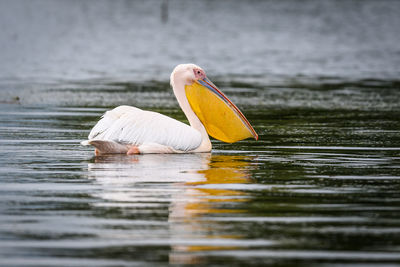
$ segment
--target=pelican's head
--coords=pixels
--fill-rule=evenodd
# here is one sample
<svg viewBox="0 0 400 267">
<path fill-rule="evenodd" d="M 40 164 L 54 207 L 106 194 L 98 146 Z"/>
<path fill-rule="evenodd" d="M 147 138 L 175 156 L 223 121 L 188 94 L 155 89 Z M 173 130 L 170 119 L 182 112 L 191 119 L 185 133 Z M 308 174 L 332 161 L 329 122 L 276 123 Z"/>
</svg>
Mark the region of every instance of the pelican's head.
<svg viewBox="0 0 400 267">
<path fill-rule="evenodd" d="M 258 135 L 240 110 L 208 79 L 203 69 L 194 64 L 181 64 L 176 66 L 171 75 L 171 86 L 173 87 L 176 95 L 184 92 L 176 92 L 176 88 L 184 88 L 186 97 L 191 108 L 200 120 L 206 129 L 209 135 L 217 139 L 225 142 L 232 143 L 250 137 L 254 137 L 257 141 Z"/>
<path fill-rule="evenodd" d="M 184 85 L 191 85 L 197 80 L 206 78 L 206 75 L 204 70 L 200 67 L 194 64 L 178 64 L 174 69 L 171 75 L 170 81 L 172 86 L 178 82 L 184 82 Z"/>
</svg>

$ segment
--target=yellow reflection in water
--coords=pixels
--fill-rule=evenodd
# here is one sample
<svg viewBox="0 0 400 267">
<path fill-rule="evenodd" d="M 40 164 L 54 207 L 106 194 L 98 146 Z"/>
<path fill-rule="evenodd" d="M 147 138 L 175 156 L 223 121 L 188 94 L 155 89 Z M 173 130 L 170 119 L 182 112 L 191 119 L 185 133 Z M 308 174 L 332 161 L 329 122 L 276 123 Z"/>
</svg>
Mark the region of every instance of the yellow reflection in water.
<svg viewBox="0 0 400 267">
<path fill-rule="evenodd" d="M 195 239 L 201 239 L 203 244 L 199 244 L 172 246 L 170 257 L 170 264 L 192 264 L 201 263 L 201 259 L 193 253 L 197 252 L 213 250 L 219 250 L 236 249 L 237 246 L 229 245 L 229 240 L 240 239 L 240 236 L 230 236 L 214 233 L 216 229 L 212 229 L 213 225 L 217 225 L 217 222 L 206 222 L 214 216 L 221 216 L 221 214 L 228 214 L 242 212 L 242 210 L 234 208 L 234 203 L 247 201 L 249 196 L 245 191 L 240 190 L 240 184 L 251 183 L 250 166 L 251 158 L 247 156 L 217 155 L 210 155 L 208 164 L 208 168 L 196 171 L 202 175 L 203 179 L 199 181 L 185 183 L 186 188 L 184 197 L 185 201 L 173 203 L 169 218 L 171 234 L 173 232 L 176 238 Z M 225 204 L 229 204 L 230 208 L 220 208 Z"/>
<path fill-rule="evenodd" d="M 204 181 L 190 182 L 186 183 L 187 186 L 194 186 L 194 190 L 188 190 L 187 193 L 194 201 L 187 203 L 185 207 L 185 212 L 193 215 L 197 214 L 212 213 L 229 213 L 238 212 L 241 210 L 227 209 L 214 209 L 213 202 L 233 202 L 246 201 L 245 197 L 246 193 L 242 191 L 220 188 L 213 188 L 213 185 L 218 185 L 218 187 L 224 187 L 223 184 L 242 184 L 251 182 L 249 173 L 248 172 L 249 159 L 245 160 L 247 157 L 242 156 L 216 155 L 210 157 L 208 168 L 209 169 L 199 170 L 198 173 L 203 175 L 205 179 Z"/>
</svg>

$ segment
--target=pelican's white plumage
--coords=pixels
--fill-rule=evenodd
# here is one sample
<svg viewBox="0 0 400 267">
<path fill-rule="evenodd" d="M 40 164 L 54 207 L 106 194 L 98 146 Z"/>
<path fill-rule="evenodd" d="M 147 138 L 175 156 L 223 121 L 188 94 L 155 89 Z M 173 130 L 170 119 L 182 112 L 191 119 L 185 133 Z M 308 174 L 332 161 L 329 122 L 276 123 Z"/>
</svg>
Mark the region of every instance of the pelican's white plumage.
<svg viewBox="0 0 400 267">
<path fill-rule="evenodd" d="M 187 152 L 195 149 L 200 146 L 202 138 L 200 132 L 181 122 L 156 112 L 142 110 L 138 108 L 129 106 L 120 106 L 112 110 L 107 111 L 91 131 L 89 135 L 89 140 L 102 140 L 137 146 L 155 144 L 171 148 L 176 151 Z"/>
<path fill-rule="evenodd" d="M 138 108 L 129 106 L 121 106 L 106 112 L 90 132 L 87 141 L 83 141 L 82 145 L 93 145 L 96 149 L 96 154 L 117 153 L 135 154 L 140 153 L 181 153 L 210 152 L 212 146 L 208 134 L 209 132 L 213 137 L 226 142 L 234 142 L 249 137 L 258 137 L 254 130 L 244 116 L 234 104 L 208 80 L 203 69 L 193 64 L 181 64 L 176 67 L 171 75 L 171 85 L 179 105 L 189 121 L 190 126 L 156 112 L 142 110 Z"/>
</svg>

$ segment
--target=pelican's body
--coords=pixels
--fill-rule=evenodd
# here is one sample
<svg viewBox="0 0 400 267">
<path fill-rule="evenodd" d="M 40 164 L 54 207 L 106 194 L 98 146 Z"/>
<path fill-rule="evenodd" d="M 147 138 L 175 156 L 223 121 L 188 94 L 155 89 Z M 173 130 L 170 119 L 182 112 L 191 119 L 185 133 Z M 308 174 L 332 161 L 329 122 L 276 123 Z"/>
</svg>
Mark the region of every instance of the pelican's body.
<svg viewBox="0 0 400 267">
<path fill-rule="evenodd" d="M 129 106 L 120 106 L 105 113 L 102 118 L 91 131 L 87 141 L 83 141 L 82 145 L 93 145 L 96 149 L 96 154 L 123 153 L 130 154 L 163 153 L 187 153 L 210 152 L 212 147 L 208 134 L 220 140 L 231 143 L 249 137 L 259 138 L 254 130 L 238 108 L 209 81 L 201 68 L 193 64 L 181 64 L 176 67 L 171 75 L 171 85 L 180 106 L 189 121 L 190 126 L 156 112 L 142 110 L 138 108 Z"/>
</svg>

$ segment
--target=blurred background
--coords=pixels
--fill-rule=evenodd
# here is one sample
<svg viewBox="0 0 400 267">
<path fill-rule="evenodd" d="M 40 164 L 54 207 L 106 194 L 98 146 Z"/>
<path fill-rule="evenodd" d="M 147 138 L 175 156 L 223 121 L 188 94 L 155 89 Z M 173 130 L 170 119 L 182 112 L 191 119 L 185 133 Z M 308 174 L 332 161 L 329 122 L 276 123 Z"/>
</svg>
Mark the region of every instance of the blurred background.
<svg viewBox="0 0 400 267">
<path fill-rule="evenodd" d="M 16 84 L 53 83 L 60 85 L 78 81 L 105 84 L 115 82 L 126 82 L 136 84 L 152 81 L 164 82 L 163 87 L 168 87 L 169 75 L 176 64 L 192 62 L 202 66 L 213 80 L 228 82 L 247 82 L 251 85 L 270 86 L 283 84 L 290 87 L 297 83 L 322 85 L 331 84 L 355 83 L 377 86 L 394 83 L 398 88 L 398 78 L 400 74 L 400 4 L 396 1 L 352 0 L 306 1 L 210 1 L 157 0 L 143 1 L 24 1 L 12 1 L 0 1 L 0 67 L 1 99 L 5 101 L 17 96 L 23 101 L 35 101 L 17 93 L 3 92 L 16 90 L 18 86 L 7 87 L 3 84 Z M 49 96 L 52 102 L 57 100 Z"/>
</svg>

